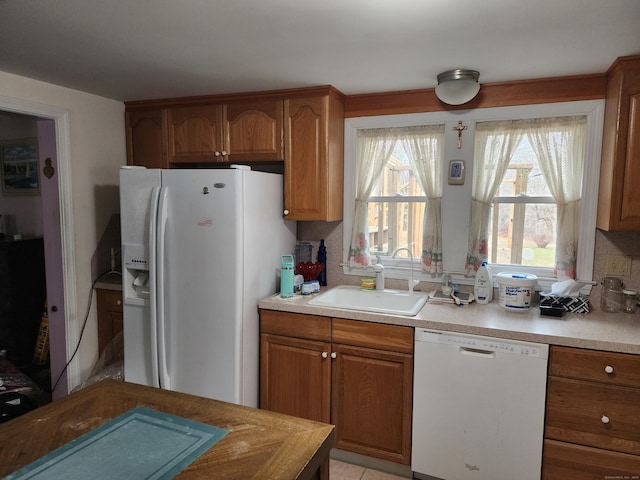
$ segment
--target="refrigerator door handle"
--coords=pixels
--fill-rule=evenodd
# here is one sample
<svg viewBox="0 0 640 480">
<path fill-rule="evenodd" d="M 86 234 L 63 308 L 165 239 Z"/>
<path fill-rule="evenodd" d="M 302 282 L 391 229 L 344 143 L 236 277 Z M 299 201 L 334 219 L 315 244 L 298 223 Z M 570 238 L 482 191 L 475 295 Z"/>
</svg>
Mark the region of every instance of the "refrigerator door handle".
<svg viewBox="0 0 640 480">
<path fill-rule="evenodd" d="M 152 190 L 150 202 L 149 229 L 149 262 L 150 314 L 150 338 L 152 383 L 153 387 L 159 387 L 158 358 L 158 347 L 157 314 L 157 307 L 156 305 L 158 297 L 157 293 L 156 266 L 157 255 L 156 254 L 158 202 L 160 187 L 156 186 Z"/>
<path fill-rule="evenodd" d="M 164 269 L 165 249 L 165 242 L 167 215 L 167 187 L 161 187 L 159 195 L 157 223 L 156 250 L 156 286 L 157 298 L 156 302 L 157 314 L 157 319 L 156 326 L 157 330 L 158 366 L 160 387 L 164 389 L 171 389 L 170 378 L 167 365 L 167 357 L 166 332 L 165 327 L 166 321 L 165 304 L 164 300 L 165 296 L 165 273 Z"/>
</svg>

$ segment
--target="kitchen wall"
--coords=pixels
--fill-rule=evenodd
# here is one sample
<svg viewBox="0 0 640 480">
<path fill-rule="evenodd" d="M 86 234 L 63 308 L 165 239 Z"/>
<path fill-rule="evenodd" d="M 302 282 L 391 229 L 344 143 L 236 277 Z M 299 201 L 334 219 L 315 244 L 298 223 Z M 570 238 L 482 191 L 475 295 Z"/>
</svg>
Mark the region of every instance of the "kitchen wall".
<svg viewBox="0 0 640 480">
<path fill-rule="evenodd" d="M 84 318 L 92 282 L 91 260 L 100 238 L 113 215 L 119 212 L 118 186 L 119 180 L 119 166 L 126 162 L 126 154 L 124 128 L 124 104 L 117 101 L 0 71 L 0 97 L 36 104 L 55 107 L 68 112 L 69 126 L 69 144 L 71 175 L 71 195 L 73 206 L 73 217 L 75 250 L 74 254 L 76 284 L 70 286 L 74 291 L 76 301 L 74 318 L 68 318 L 71 347 L 75 346 Z M 82 380 L 88 375 L 97 357 L 97 323 L 95 317 L 95 309 L 91 309 L 78 355 L 81 378 L 71 380 Z"/>
<path fill-rule="evenodd" d="M 324 239 L 328 254 L 327 277 L 329 286 L 344 284 L 359 285 L 360 277 L 345 275 L 340 265 L 343 261 L 343 222 L 298 222 L 298 241 L 305 241 L 311 243 L 314 249 L 314 262 L 320 239 Z M 611 254 L 632 256 L 631 277 L 621 277 L 627 288 L 640 290 L 640 256 L 637 251 L 640 246 L 640 232 L 607 232 L 596 230 L 596 236 L 593 277 L 594 282 L 600 282 L 601 278 L 606 276 L 606 265 L 607 255 Z M 591 300 L 593 310 L 598 310 L 599 306 L 601 286 L 597 285 L 592 289 Z M 406 289 L 407 285 L 405 280 L 386 279 L 385 283 L 388 288 Z M 421 285 L 423 290 L 430 288 L 424 281 Z M 438 281 L 433 285 L 437 287 Z"/>
</svg>

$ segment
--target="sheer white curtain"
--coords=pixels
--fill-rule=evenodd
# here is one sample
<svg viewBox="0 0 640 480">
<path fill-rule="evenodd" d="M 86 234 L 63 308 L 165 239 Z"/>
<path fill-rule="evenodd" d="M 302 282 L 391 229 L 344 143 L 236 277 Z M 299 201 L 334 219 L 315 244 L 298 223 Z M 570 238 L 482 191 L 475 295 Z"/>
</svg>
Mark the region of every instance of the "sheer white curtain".
<svg viewBox="0 0 640 480">
<path fill-rule="evenodd" d="M 391 133 L 389 129 L 366 129 L 358 130 L 357 137 L 356 178 L 356 194 L 354 219 L 348 258 L 349 267 L 365 267 L 371 264 L 369 249 L 368 200 L 374 187 L 379 179 L 392 153 L 397 141 L 397 135 Z"/>
<path fill-rule="evenodd" d="M 442 221 L 441 214 L 442 192 L 442 184 L 441 169 L 443 153 L 445 125 L 424 125 L 401 129 L 399 138 L 417 176 L 417 180 L 424 191 L 427 198 L 423 220 L 423 241 L 421 258 L 423 271 L 431 273 L 442 273 Z"/>
<path fill-rule="evenodd" d="M 493 198 L 502 181 L 509 163 L 523 136 L 522 124 L 520 120 L 513 121 L 502 121 L 480 122 L 476 123 L 474 164 L 473 169 L 472 199 L 468 249 L 465 267 L 466 275 L 475 275 L 482 262 L 487 260 L 488 250 L 489 226 Z"/>
<path fill-rule="evenodd" d="M 534 119 L 527 131 L 528 139 L 537 157 L 543 175 L 550 191 L 557 203 L 557 228 L 555 272 L 559 280 L 576 279 L 576 266 L 580 225 L 579 226 L 582 191 L 582 183 L 586 141 L 586 116 L 573 116 L 568 117 Z"/>
</svg>

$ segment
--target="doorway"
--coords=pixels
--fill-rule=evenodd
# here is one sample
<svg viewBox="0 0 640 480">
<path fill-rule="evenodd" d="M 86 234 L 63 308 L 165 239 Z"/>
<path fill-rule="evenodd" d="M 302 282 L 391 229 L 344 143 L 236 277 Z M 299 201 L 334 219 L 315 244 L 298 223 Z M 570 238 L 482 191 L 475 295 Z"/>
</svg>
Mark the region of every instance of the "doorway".
<svg viewBox="0 0 640 480">
<path fill-rule="evenodd" d="M 76 316 L 76 295 L 73 286 L 76 282 L 73 233 L 72 201 L 70 187 L 70 153 L 68 112 L 62 109 L 18 99 L 0 96 L 0 111 L 30 116 L 38 118 L 38 136 L 43 154 L 54 163 L 56 174 L 52 176 L 48 195 L 54 190 L 57 198 L 54 202 L 48 197 L 46 218 L 43 210 L 44 233 L 49 244 L 45 251 L 45 263 L 47 274 L 48 313 L 50 328 L 50 359 L 52 384 L 57 384 L 53 394 L 53 399 L 65 396 L 69 392 L 70 378 L 79 378 L 79 368 L 77 362 L 72 362 L 66 367 L 70 343 L 68 338 L 77 338 L 77 328 L 68 320 Z"/>
</svg>

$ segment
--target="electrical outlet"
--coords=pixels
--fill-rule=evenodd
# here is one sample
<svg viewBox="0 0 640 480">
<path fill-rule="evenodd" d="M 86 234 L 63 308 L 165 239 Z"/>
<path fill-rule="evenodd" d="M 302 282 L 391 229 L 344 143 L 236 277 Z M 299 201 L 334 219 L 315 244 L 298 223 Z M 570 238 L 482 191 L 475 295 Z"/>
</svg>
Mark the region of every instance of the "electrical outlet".
<svg viewBox="0 0 640 480">
<path fill-rule="evenodd" d="M 631 256 L 617 255 L 607 255 L 607 263 L 606 274 L 614 276 L 631 276 L 631 268 L 632 258 Z"/>
</svg>

